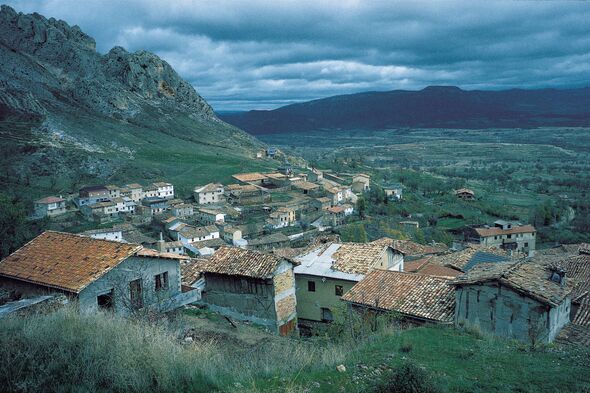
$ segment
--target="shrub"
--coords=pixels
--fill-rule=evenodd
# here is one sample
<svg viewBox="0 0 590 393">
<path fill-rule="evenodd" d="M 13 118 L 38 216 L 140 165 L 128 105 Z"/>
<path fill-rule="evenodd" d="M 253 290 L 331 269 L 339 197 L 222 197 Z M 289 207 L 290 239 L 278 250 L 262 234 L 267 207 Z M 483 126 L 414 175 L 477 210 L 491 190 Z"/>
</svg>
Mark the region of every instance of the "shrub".
<svg viewBox="0 0 590 393">
<path fill-rule="evenodd" d="M 435 386 L 433 379 L 430 373 L 426 370 L 410 362 L 407 362 L 396 368 L 387 374 L 385 374 L 379 383 L 374 387 L 373 392 L 378 393 L 438 393 L 442 391 Z"/>
</svg>

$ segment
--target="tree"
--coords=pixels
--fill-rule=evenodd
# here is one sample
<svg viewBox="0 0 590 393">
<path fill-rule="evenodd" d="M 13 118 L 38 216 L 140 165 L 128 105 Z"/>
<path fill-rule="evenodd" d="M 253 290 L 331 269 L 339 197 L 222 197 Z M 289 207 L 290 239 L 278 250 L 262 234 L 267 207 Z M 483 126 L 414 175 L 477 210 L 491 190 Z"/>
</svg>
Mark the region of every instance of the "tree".
<svg viewBox="0 0 590 393">
<path fill-rule="evenodd" d="M 357 203 L 357 208 L 359 215 L 360 218 L 363 219 L 365 218 L 365 214 L 367 206 L 366 202 L 364 198 L 365 197 L 359 197 Z"/>
<path fill-rule="evenodd" d="M 23 245 L 23 244 L 37 235 L 38 231 L 35 224 L 26 220 L 26 210 L 22 202 L 14 199 L 5 194 L 0 194 L 0 257 L 3 258 L 10 254 Z"/>
</svg>

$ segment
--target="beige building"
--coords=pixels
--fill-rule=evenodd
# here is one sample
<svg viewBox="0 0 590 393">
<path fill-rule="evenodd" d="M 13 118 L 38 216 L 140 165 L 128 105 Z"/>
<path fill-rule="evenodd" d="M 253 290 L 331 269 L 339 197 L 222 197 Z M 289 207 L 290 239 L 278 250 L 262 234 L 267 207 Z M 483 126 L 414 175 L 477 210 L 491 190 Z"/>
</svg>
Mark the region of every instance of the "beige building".
<svg viewBox="0 0 590 393">
<path fill-rule="evenodd" d="M 533 254 L 536 247 L 536 229 L 531 225 L 523 225 L 502 220 L 497 220 L 492 227 L 488 226 L 479 228 L 469 228 L 466 232 L 466 240 L 472 242 L 488 247 L 496 247 L 522 253 Z"/>
<path fill-rule="evenodd" d="M 353 192 L 357 193 L 361 193 L 366 192 L 370 190 L 370 176 L 366 174 L 360 173 L 362 174 L 358 174 L 353 177 L 352 187 L 351 187 Z"/>
<path fill-rule="evenodd" d="M 197 203 L 201 205 L 210 204 L 216 204 L 222 202 L 224 199 L 224 188 L 222 184 L 218 183 L 210 183 L 204 186 L 198 186 L 194 188 L 193 194 L 194 198 Z"/>
<path fill-rule="evenodd" d="M 386 245 L 358 243 L 330 243 L 319 246 L 306 254 L 294 258 L 300 265 L 294 268 L 297 291 L 297 312 L 300 319 L 321 322 L 329 322 L 335 318 L 334 311 L 343 304 L 339 300 L 347 292 L 368 273 L 375 269 L 402 271 L 404 262 L 403 254 Z"/>
<path fill-rule="evenodd" d="M 59 197 L 50 196 L 45 198 L 40 199 L 34 202 L 34 216 L 39 218 L 46 217 L 51 217 L 56 216 L 62 214 L 66 212 L 66 202 L 63 198 Z"/>
</svg>

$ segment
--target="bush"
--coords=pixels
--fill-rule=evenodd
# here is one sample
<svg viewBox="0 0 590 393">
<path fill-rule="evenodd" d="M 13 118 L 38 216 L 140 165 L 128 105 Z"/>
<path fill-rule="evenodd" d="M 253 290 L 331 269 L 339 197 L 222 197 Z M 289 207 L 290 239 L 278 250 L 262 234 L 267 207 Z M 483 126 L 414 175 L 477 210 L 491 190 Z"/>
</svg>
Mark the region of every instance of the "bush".
<svg viewBox="0 0 590 393">
<path fill-rule="evenodd" d="M 373 392 L 378 393 L 438 393 L 442 391 L 436 386 L 430 373 L 426 370 L 410 362 L 406 362 L 389 373 L 384 375 L 381 381 L 374 387 Z"/>
</svg>

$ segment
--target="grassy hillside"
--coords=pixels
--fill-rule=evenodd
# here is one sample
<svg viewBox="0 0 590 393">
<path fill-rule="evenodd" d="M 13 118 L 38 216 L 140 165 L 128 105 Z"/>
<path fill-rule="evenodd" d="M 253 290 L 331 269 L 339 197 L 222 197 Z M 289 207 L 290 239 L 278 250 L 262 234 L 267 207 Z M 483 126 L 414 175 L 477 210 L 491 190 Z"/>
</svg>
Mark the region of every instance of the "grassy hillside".
<svg viewBox="0 0 590 393">
<path fill-rule="evenodd" d="M 211 391 L 294 392 L 354 392 L 387 391 L 374 389 L 376 385 L 385 384 L 393 391 L 425 391 L 407 389 L 410 382 L 431 386 L 433 392 L 581 392 L 590 390 L 589 352 L 584 349 L 551 347 L 533 350 L 520 344 L 444 328 L 419 328 L 402 331 L 392 330 L 368 335 L 365 339 L 331 341 L 328 337 L 308 339 L 275 337 L 249 325 L 241 324 L 234 328 L 215 315 L 201 312 L 180 314 L 171 319 L 151 323 L 128 320 L 110 315 L 79 315 L 67 309 L 50 315 L 38 315 L 28 318 L 13 317 L 0 320 L 0 381 L 5 391 L 172 391 L 207 392 Z M 342 373 L 335 370 L 340 363 L 348 369 Z M 183 340 L 187 334 L 195 338 L 191 343 Z"/>
<path fill-rule="evenodd" d="M 129 121 L 114 119 L 81 110 L 74 112 L 63 112 L 58 121 L 42 120 L 10 112 L 0 118 L 0 187 L 29 201 L 42 195 L 75 192 L 81 185 L 96 183 L 146 182 L 160 180 L 166 180 L 175 184 L 181 195 L 189 195 L 193 185 L 211 181 L 229 181 L 231 174 L 241 171 L 264 169 L 276 164 L 254 160 L 255 152 L 263 145 L 243 132 L 222 122 L 203 121 L 191 119 L 185 113 L 151 113 Z"/>
</svg>

